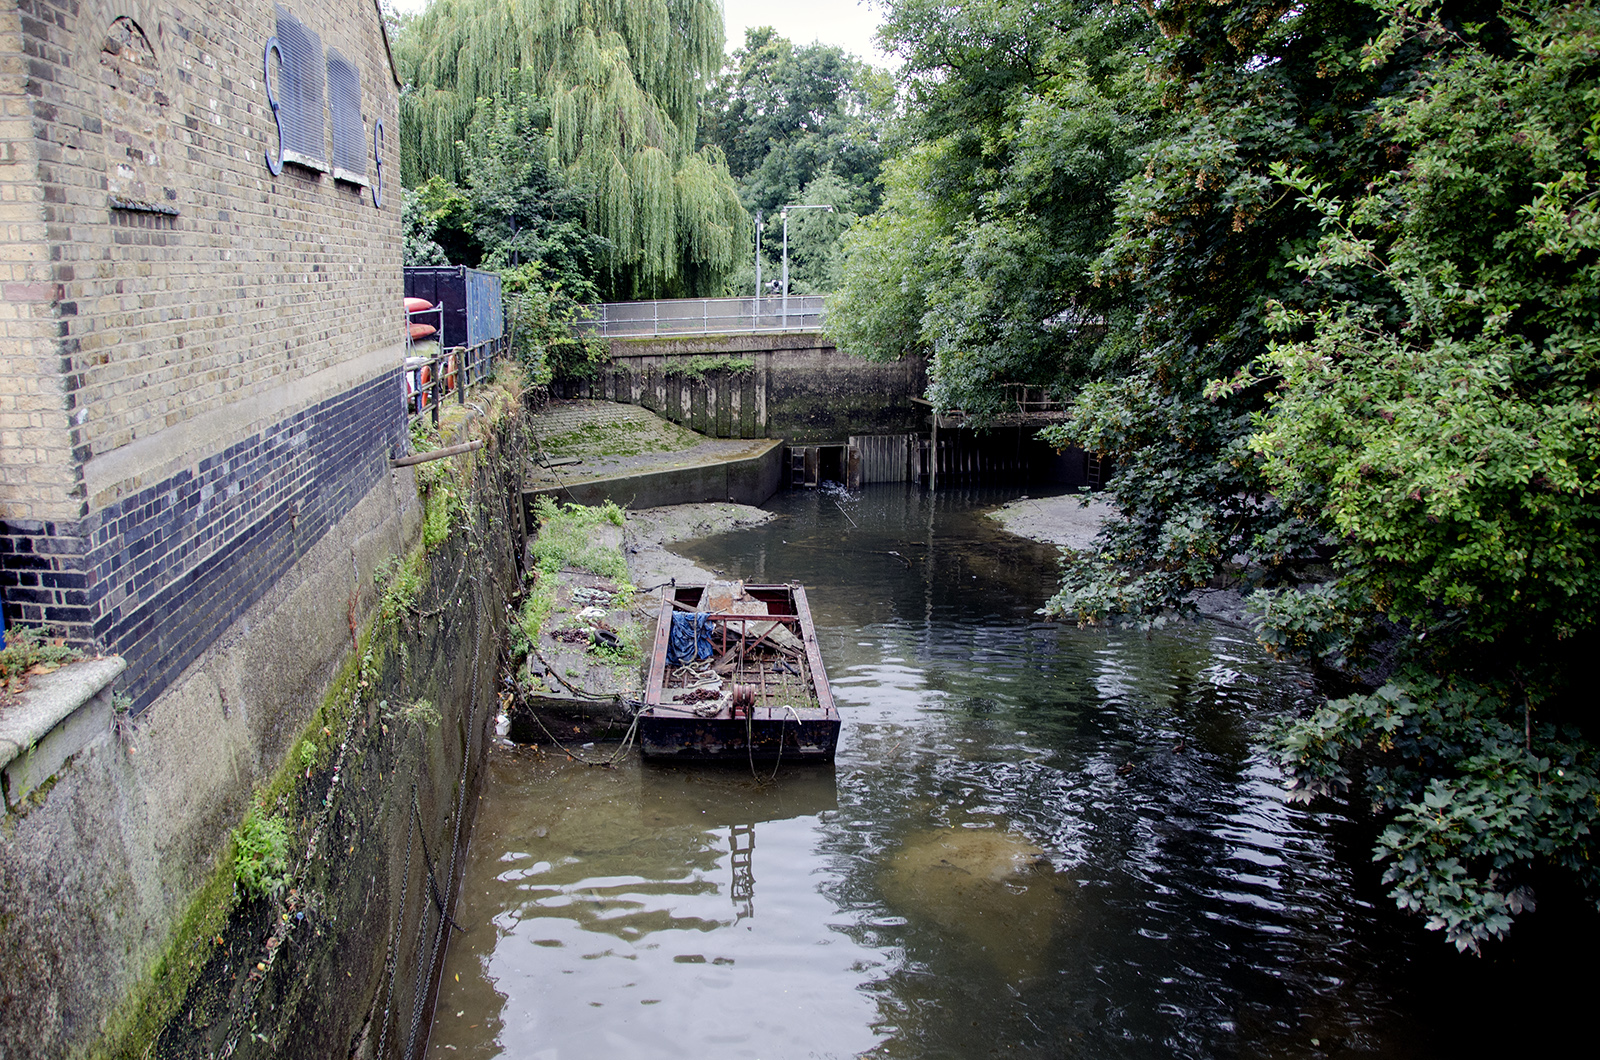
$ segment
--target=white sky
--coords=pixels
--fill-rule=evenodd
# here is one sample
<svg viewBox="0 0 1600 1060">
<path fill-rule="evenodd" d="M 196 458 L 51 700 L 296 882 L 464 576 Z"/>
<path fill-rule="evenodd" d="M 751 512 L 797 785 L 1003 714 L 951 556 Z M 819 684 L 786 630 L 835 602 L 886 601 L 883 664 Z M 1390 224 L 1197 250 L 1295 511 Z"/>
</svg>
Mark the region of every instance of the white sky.
<svg viewBox="0 0 1600 1060">
<path fill-rule="evenodd" d="M 837 45 L 875 65 L 898 67 L 900 61 L 885 56 L 877 50 L 872 39 L 881 21 L 881 14 L 866 0 L 808 0 L 804 4 L 776 3 L 772 0 L 722 0 L 725 12 L 727 48 L 730 52 L 744 43 L 746 27 L 770 24 L 782 35 L 801 45 L 816 41 Z M 389 5 L 401 13 L 417 12 L 425 7 L 429 0 L 388 0 Z"/>
<path fill-rule="evenodd" d="M 802 4 L 777 4 L 769 0 L 723 0 L 728 52 L 743 45 L 746 26 L 772 25 L 780 35 L 801 45 L 816 41 L 839 46 L 877 66 L 900 65 L 879 51 L 872 40 L 883 19 L 880 12 L 864 0 L 809 0 Z"/>
</svg>

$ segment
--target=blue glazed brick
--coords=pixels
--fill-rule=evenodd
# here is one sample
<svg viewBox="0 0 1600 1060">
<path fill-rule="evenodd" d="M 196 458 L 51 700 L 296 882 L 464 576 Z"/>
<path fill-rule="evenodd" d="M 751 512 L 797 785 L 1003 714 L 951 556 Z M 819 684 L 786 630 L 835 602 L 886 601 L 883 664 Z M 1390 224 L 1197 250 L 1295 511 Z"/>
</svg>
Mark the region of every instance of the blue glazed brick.
<svg viewBox="0 0 1600 1060">
<path fill-rule="evenodd" d="M 405 427 L 397 373 L 390 373 L 288 417 L 203 459 L 165 480 L 72 523 L 0 522 L 0 583 L 6 586 L 7 615 L 17 620 L 58 622 L 75 640 L 95 641 L 129 659 L 124 684 L 142 710 L 328 531 L 387 472 L 386 454 L 402 440 Z M 24 584 L 23 578 L 43 582 L 42 589 Z"/>
</svg>

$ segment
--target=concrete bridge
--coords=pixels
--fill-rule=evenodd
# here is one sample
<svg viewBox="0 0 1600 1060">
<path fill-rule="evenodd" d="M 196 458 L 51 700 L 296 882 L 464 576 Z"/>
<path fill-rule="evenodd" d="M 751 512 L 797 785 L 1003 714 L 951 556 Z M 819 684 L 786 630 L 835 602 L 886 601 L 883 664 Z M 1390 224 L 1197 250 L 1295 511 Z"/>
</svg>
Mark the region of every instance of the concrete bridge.
<svg viewBox="0 0 1600 1060">
<path fill-rule="evenodd" d="M 841 443 L 850 435 L 912 433 L 924 429 L 925 411 L 914 404 L 926 388 L 925 368 L 920 359 L 875 363 L 843 354 L 815 327 L 783 330 L 751 327 L 742 332 L 686 333 L 609 338 L 609 363 L 598 366 L 593 378 L 559 385 L 558 397 L 606 399 L 641 406 L 713 438 L 780 438 L 789 444 Z"/>
<path fill-rule="evenodd" d="M 822 331 L 822 298 L 790 296 L 788 327 L 783 327 L 782 298 L 678 300 L 598 306 L 584 328 L 608 338 L 609 358 L 590 379 L 558 385 L 556 396 L 605 400 L 639 406 L 715 439 L 774 440 L 782 444 L 768 456 L 774 466 L 760 475 L 760 481 L 809 486 L 831 479 L 851 484 L 919 480 L 931 484 L 989 482 L 1024 476 L 1070 485 L 1099 485 L 1100 465 L 1077 449 L 1059 453 L 1033 437 L 1035 429 L 1065 416 L 1062 407 L 1036 388 L 1010 387 L 1004 411 L 978 422 L 962 410 L 934 410 L 923 397 L 927 377 L 921 358 L 876 363 L 841 354 Z"/>
</svg>

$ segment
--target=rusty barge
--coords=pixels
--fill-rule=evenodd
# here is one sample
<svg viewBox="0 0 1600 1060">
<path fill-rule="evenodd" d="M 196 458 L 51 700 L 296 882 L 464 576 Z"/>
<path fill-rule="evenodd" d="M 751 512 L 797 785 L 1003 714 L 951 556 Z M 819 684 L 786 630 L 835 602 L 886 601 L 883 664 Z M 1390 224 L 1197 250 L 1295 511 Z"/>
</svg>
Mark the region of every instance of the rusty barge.
<svg viewBox="0 0 1600 1060">
<path fill-rule="evenodd" d="M 705 586 L 676 586 L 663 599 L 638 726 L 638 737 L 644 758 L 657 761 L 833 762 L 842 723 L 829 687 L 804 589 L 797 585 L 750 585 L 720 582 Z"/>
</svg>

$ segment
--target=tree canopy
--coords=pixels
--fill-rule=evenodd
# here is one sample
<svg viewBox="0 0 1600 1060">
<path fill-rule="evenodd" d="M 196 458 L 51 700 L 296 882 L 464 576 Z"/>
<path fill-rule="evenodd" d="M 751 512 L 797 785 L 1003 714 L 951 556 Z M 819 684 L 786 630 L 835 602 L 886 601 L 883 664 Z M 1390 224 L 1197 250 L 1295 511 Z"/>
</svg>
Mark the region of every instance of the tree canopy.
<svg viewBox="0 0 1600 1060">
<path fill-rule="evenodd" d="M 907 52 L 907 114 L 897 137 L 904 145 L 887 169 L 884 207 L 848 234 L 843 286 L 829 308 L 834 333 L 844 349 L 870 357 L 929 356 L 932 398 L 942 406 L 981 412 L 997 401 L 1001 383 L 1057 383 L 1075 361 L 1099 346 L 1100 321 L 1117 307 L 1092 281 L 1091 272 L 1112 221 L 1113 192 L 1137 164 L 1137 151 L 1153 132 L 1155 102 L 1133 64 L 1154 33 L 1137 7 L 981 3 L 950 11 L 935 3 L 916 0 L 893 6 L 883 34 Z"/>
<path fill-rule="evenodd" d="M 747 211 L 764 213 L 763 251 L 769 278 L 776 278 L 782 231 L 779 208 L 785 204 L 832 205 L 835 212 L 801 211 L 791 215 L 791 289 L 804 293 L 830 292 L 840 281 L 839 235 L 857 218 L 873 212 L 880 202 L 879 177 L 884 157 L 883 132 L 896 104 L 892 77 L 838 47 L 817 43 L 798 47 L 769 27 L 750 27 L 743 47 L 735 50 L 706 93 L 700 140 L 723 151 Z M 742 263 L 735 279 L 736 289 L 751 290 L 753 269 Z"/>
<path fill-rule="evenodd" d="M 1545 873 L 1564 872 L 1600 896 L 1600 804 L 1591 701 L 1574 682 L 1577 661 L 1594 646 L 1600 440 L 1596 412 L 1600 247 L 1600 36 L 1592 4 L 1463 2 L 1410 7 L 1393 0 L 1176 0 L 1158 5 L 1072 2 L 894 0 L 884 35 L 906 58 L 907 111 L 887 173 L 884 208 L 848 236 L 844 288 L 829 312 L 840 345 L 873 357 L 929 356 L 933 401 L 983 414 L 1011 381 L 1047 385 L 1069 403 L 1070 419 L 1048 436 L 1115 461 L 1114 518 L 1097 548 L 1069 561 L 1052 609 L 1079 622 L 1159 623 L 1222 583 L 1251 589 L 1263 643 L 1321 667 L 1337 694 L 1312 715 L 1284 722 L 1276 741 L 1296 798 L 1354 793 L 1383 815 L 1376 849 L 1396 901 L 1467 950 L 1504 934 Z"/>
<path fill-rule="evenodd" d="M 434 0 L 422 14 L 403 21 L 394 50 L 405 86 L 401 96 L 401 180 L 413 188 L 434 177 L 459 186 L 469 180 L 468 132 L 485 109 L 536 116 L 546 160 L 582 197 L 584 226 L 603 243 L 598 282 L 609 297 L 664 297 L 721 293 L 727 273 L 744 257 L 749 223 L 719 150 L 696 147 L 700 85 L 721 65 L 722 13 L 715 0 L 610 0 L 600 3 L 563 0 Z"/>
</svg>

